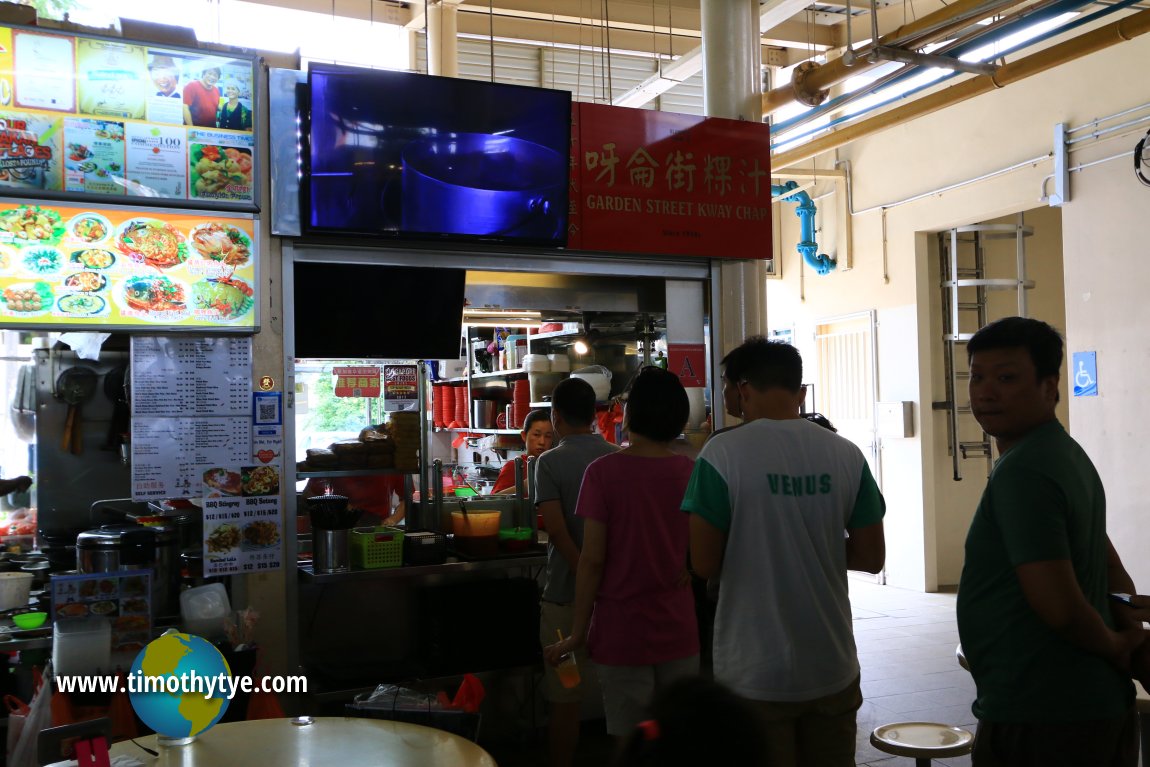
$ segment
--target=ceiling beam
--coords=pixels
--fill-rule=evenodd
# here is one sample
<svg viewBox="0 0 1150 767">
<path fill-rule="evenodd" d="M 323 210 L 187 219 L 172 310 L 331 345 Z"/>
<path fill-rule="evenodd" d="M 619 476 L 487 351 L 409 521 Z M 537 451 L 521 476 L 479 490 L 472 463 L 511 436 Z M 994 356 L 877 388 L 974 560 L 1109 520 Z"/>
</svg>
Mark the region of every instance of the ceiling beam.
<svg viewBox="0 0 1150 767">
<path fill-rule="evenodd" d="M 608 44 L 604 28 L 590 28 L 573 23 L 562 23 L 519 17 L 495 16 L 491 18 L 486 14 L 461 13 L 458 17 L 458 33 L 482 37 L 493 36 L 498 39 L 543 47 L 554 45 L 600 49 Z M 666 56 L 681 56 L 699 45 L 698 38 L 676 35 L 668 39 L 665 35 L 653 40 L 652 33 L 612 28 L 609 34 L 610 48 L 616 52 Z"/>
</svg>

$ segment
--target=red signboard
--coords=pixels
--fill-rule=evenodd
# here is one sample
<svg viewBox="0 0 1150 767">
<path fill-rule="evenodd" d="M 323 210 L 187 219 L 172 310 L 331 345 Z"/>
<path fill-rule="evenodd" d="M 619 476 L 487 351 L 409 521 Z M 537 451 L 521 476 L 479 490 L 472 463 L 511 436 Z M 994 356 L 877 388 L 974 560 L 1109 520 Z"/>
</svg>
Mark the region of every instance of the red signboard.
<svg viewBox="0 0 1150 767">
<path fill-rule="evenodd" d="M 771 258 L 771 198 L 769 126 L 759 123 L 584 103 L 574 104 L 568 247 L 575 249 L 749 259 Z"/>
<path fill-rule="evenodd" d="M 706 384 L 706 352 L 705 345 L 701 343 L 693 344 L 682 344 L 668 343 L 668 370 L 678 375 L 684 388 L 703 388 Z"/>
<path fill-rule="evenodd" d="M 366 397 L 375 398 L 380 396 L 381 388 L 381 372 L 379 366 L 341 366 L 333 368 L 333 373 L 336 377 L 335 392 L 336 397 Z"/>
</svg>

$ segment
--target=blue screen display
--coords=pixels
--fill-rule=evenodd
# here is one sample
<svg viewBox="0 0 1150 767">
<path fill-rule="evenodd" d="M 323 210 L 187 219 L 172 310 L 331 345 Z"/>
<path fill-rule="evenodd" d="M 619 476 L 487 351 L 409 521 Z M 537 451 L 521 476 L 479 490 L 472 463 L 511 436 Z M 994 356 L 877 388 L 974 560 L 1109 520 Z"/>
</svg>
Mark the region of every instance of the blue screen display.
<svg viewBox="0 0 1150 767">
<path fill-rule="evenodd" d="M 561 246 L 566 243 L 571 102 L 569 92 L 409 73 L 312 64 L 307 78 L 310 97 L 307 124 L 305 201 L 309 231 L 394 235 L 401 238 L 471 240 Z"/>
</svg>

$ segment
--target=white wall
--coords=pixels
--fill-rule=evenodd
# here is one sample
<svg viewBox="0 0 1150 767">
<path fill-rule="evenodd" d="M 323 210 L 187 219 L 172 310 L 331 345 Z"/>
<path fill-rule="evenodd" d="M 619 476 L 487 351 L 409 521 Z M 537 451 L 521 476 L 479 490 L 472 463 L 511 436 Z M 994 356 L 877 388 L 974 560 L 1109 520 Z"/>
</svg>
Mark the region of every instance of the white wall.
<svg viewBox="0 0 1150 767">
<path fill-rule="evenodd" d="M 1150 344 L 1137 329 L 1137 318 L 1115 308 L 1136 306 L 1134 290 L 1150 276 L 1150 265 L 1138 263 L 1134 255 L 1146 251 L 1134 226 L 1136 212 L 1150 212 L 1150 194 L 1133 180 L 1128 159 L 1073 174 L 1073 202 L 1062 210 L 1062 238 L 1065 243 L 1066 318 L 1060 293 L 1058 212 L 1039 209 L 1041 181 L 1049 172 L 1053 124 L 1063 121 L 1073 126 L 1144 103 L 1150 93 L 1097 86 L 1114 80 L 1116 72 L 1139 72 L 1150 57 L 1150 36 L 1141 36 L 1007 87 L 856 142 L 837 152 L 853 164 L 854 269 L 820 277 L 800 268 L 794 249 L 799 227 L 784 210 L 781 235 L 782 279 L 768 281 L 768 322 L 771 328 L 793 324 L 800 342 L 820 317 L 878 309 L 879 399 L 903 399 L 909 390 L 915 399 L 916 437 L 883 446 L 883 480 L 888 499 L 888 583 L 926 591 L 957 582 L 965 530 L 981 489 L 976 461 L 966 461 L 971 479 L 954 483 L 945 444 L 945 416 L 932 411 L 931 402 L 943 399 L 937 265 L 929 234 L 956 226 L 994 221 L 1026 210 L 1040 232 L 1028 242 L 1033 277 L 1039 284 L 1029 313 L 1066 329 L 1070 349 L 1098 349 L 1106 394 L 1091 403 L 1070 403 L 1071 428 L 1099 463 L 1111 497 L 1111 533 L 1129 561 L 1150 542 L 1150 531 L 1138 536 L 1136 500 L 1147 491 L 1133 464 L 1139 451 L 1129 416 L 1137 411 L 1134 371 L 1150 358 Z M 842 236 L 834 222 L 835 197 L 820 200 L 819 240 L 842 255 Z M 1130 139 L 1076 154 L 1075 162 L 1132 148 L 1136 133 Z M 988 175 L 993 177 L 902 205 L 907 198 Z M 1035 161 L 1005 174 L 996 171 L 1031 160 Z M 1145 565 L 1141 579 L 1150 586 L 1150 565 Z M 835 158 L 821 157 L 819 167 L 829 167 Z M 825 181 L 812 195 L 826 191 Z M 1084 276 L 1093 289 L 1082 288 Z"/>
<path fill-rule="evenodd" d="M 1150 282 L 1150 261 L 1147 257 L 1146 227 L 1150 210 L 1150 189 L 1140 185 L 1134 177 L 1129 158 L 1088 169 L 1072 177 L 1072 201 L 1063 210 L 1066 283 L 1067 351 L 1097 351 L 1099 396 L 1072 398 L 1070 405 L 1072 433 L 1089 453 L 1104 481 L 1108 500 L 1108 533 L 1143 594 L 1150 588 L 1150 527 L 1147 521 L 1146 499 L 1150 496 L 1150 472 L 1145 468 L 1148 421 L 1146 383 L 1150 362 L 1150 316 L 1145 291 Z M 1136 136 L 1107 149 L 1106 156 L 1132 147 Z"/>
</svg>

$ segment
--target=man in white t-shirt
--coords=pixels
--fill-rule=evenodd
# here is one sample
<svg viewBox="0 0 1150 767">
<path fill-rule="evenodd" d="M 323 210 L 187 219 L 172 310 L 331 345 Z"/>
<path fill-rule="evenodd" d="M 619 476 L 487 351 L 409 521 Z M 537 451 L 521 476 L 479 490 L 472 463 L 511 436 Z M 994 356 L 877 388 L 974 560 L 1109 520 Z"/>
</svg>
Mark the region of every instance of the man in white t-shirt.
<svg viewBox="0 0 1150 767">
<path fill-rule="evenodd" d="M 714 676 L 737 692 L 758 704 L 766 719 L 769 764 L 786 767 L 854 767 L 856 713 L 862 702 L 847 583 L 847 568 L 877 572 L 884 566 L 885 548 L 882 520 L 886 506 L 861 452 L 853 443 L 801 417 L 803 397 L 801 356 L 793 346 L 753 336 L 723 359 L 724 403 L 747 422 L 708 441 L 698 457 L 682 507 L 691 514 L 691 557 L 693 569 L 704 578 L 723 574 L 714 635 Z"/>
</svg>

